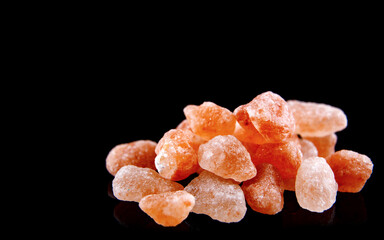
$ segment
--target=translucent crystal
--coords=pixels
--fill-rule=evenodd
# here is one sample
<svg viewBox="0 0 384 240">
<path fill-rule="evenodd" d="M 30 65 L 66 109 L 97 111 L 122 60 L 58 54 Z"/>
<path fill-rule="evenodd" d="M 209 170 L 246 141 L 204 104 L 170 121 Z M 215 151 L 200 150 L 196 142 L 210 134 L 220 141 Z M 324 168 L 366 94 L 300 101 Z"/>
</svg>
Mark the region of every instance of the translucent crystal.
<svg viewBox="0 0 384 240">
<path fill-rule="evenodd" d="M 186 219 L 195 204 L 195 200 L 194 196 L 185 191 L 181 190 L 180 191 L 170 192 L 148 195 L 140 200 L 139 207 L 159 224 L 163 226 L 175 226 L 181 223 L 185 219 Z"/>
<path fill-rule="evenodd" d="M 225 179 L 207 171 L 203 171 L 199 176 L 194 179 L 186 186 L 184 190 L 192 194 L 195 198 L 195 206 L 191 211 L 200 214 L 205 214 L 216 220 L 227 223 L 240 221 L 245 215 L 247 209 L 243 192 L 238 184 L 236 184 L 233 180 Z"/>
<path fill-rule="evenodd" d="M 206 143 L 201 145 L 199 149 L 198 156 L 199 165 L 204 169 L 214 173 L 219 176 L 226 178 L 231 178 L 239 182 L 241 182 L 253 178 L 256 174 L 256 169 L 251 160 L 250 155 L 247 150 L 238 139 L 231 135 L 225 136 L 217 136 L 212 139 Z"/>
<path fill-rule="evenodd" d="M 303 208 L 313 212 L 322 212 L 328 209 L 333 205 L 336 200 L 338 186 L 336 182 L 335 177 L 332 170 L 324 158 L 318 157 L 312 157 L 304 160 L 298 170 L 296 178 L 295 187 L 295 191 L 297 200 L 300 206 Z"/>
<path fill-rule="evenodd" d="M 121 168 L 117 173 L 112 183 L 113 191 L 114 196 L 120 200 L 129 201 L 134 201 L 138 202 L 145 196 L 151 194 L 166 192 L 171 191 L 183 190 L 183 186 L 180 184 L 164 178 L 160 176 L 157 172 L 151 169 L 147 168 L 142 168 L 131 165 L 128 165 Z"/>
</svg>

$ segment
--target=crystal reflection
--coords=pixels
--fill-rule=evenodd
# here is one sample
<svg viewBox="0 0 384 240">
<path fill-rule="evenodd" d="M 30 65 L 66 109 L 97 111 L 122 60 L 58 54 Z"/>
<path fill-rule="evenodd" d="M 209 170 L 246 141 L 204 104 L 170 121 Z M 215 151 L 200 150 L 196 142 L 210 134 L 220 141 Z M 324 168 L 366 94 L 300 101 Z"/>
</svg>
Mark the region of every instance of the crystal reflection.
<svg viewBox="0 0 384 240">
<path fill-rule="evenodd" d="M 315 213 L 301 208 L 298 204 L 294 192 L 288 191 L 284 192 L 284 207 L 282 211 L 274 216 L 257 213 L 248 207 L 246 215 L 240 222 L 233 224 L 228 224 L 213 220 L 208 216 L 200 214 L 191 213 L 182 223 L 175 227 L 164 227 L 158 224 L 138 207 L 138 203 L 132 202 L 119 201 L 114 197 L 110 183 L 108 187 L 108 196 L 115 199 L 114 204 L 113 215 L 117 222 L 132 231 L 140 231 L 144 230 L 149 231 L 181 232 L 202 231 L 231 231 L 235 230 L 239 231 L 252 232 L 257 225 L 259 229 L 271 229 L 282 228 L 286 229 L 300 227 L 324 228 L 336 226 L 364 224 L 367 220 L 367 211 L 362 193 L 342 193 L 338 192 L 336 203 L 329 209 L 321 213 Z"/>
<path fill-rule="evenodd" d="M 367 220 L 367 212 L 364 201 L 364 196 L 360 193 L 344 193 L 338 192 L 335 204 L 329 209 L 321 213 L 311 212 L 301 208 L 297 202 L 294 192 L 286 192 L 284 195 L 285 199 L 284 208 L 282 212 L 282 223 L 283 227 L 298 227 L 302 226 L 311 227 L 326 227 L 348 225 L 353 225 L 364 224 Z"/>
</svg>

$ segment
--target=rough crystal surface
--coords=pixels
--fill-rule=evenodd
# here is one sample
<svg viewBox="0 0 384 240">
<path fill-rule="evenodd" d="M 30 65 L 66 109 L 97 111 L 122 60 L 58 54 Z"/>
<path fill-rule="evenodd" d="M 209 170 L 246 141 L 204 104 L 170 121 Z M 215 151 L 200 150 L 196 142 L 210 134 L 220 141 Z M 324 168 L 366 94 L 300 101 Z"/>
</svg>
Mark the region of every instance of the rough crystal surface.
<svg viewBox="0 0 384 240">
<path fill-rule="evenodd" d="M 231 178 L 239 182 L 241 182 L 253 178 L 256 174 L 256 169 L 251 160 L 250 155 L 247 150 L 237 138 L 231 135 L 227 135 L 225 136 L 217 136 L 212 139 L 206 143 L 201 145 L 199 149 L 198 156 L 199 165 L 204 169 L 214 173 L 219 176 L 226 178 Z"/>
<path fill-rule="evenodd" d="M 335 152 L 335 147 L 337 140 L 337 135 L 334 133 L 321 137 L 306 137 L 304 138 L 312 142 L 316 147 L 318 151 L 318 156 L 326 158 L 327 157 Z"/>
<path fill-rule="evenodd" d="M 325 159 L 320 157 L 312 157 L 304 160 L 298 170 L 296 178 L 295 187 L 295 191 L 297 200 L 300 206 L 303 208 L 313 212 L 322 212 L 328 209 L 333 205 L 336 200 L 338 185 L 336 182 L 335 177 L 331 168 L 327 163 Z"/>
<path fill-rule="evenodd" d="M 145 167 L 153 169 L 157 169 L 155 167 L 154 160 L 156 156 L 155 150 L 156 146 L 156 142 L 149 140 L 140 140 L 132 142 L 118 145 L 113 148 L 109 153 L 106 159 L 106 167 L 110 174 L 115 175 L 120 168 L 127 165 L 134 165 L 140 167 Z"/>
<path fill-rule="evenodd" d="M 256 96 L 252 101 L 245 105 L 243 105 L 236 109 L 234 113 L 240 125 L 247 130 L 248 129 L 254 133 L 254 128 L 263 137 L 265 141 L 264 143 L 274 143 L 281 142 L 292 136 L 295 130 L 295 120 L 292 115 L 285 100 L 279 95 L 269 91 Z M 253 142 L 255 143 L 262 144 L 259 142 Z"/>
<path fill-rule="evenodd" d="M 233 134 L 235 129 L 236 119 L 232 112 L 225 108 L 219 106 L 212 102 L 205 102 L 199 106 L 193 105 L 189 105 L 184 108 L 184 113 L 189 123 L 190 127 L 195 134 L 207 140 L 211 139 L 218 135 L 226 135 Z"/>
<path fill-rule="evenodd" d="M 259 145 L 253 145 L 253 148 L 249 148 L 251 153 L 251 157 L 254 164 L 256 166 L 261 163 L 270 163 L 275 166 L 279 173 L 282 179 L 287 179 L 294 178 L 301 163 L 302 159 L 301 147 L 297 139 L 293 138 L 288 141 L 281 143 L 274 143 Z"/>
<path fill-rule="evenodd" d="M 301 151 L 303 155 L 303 159 L 309 158 L 310 157 L 314 157 L 318 156 L 318 151 L 316 147 L 311 141 L 304 139 L 299 139 L 299 142 L 301 147 Z"/>
<path fill-rule="evenodd" d="M 283 195 L 284 191 L 282 184 L 281 178 L 276 170 L 273 165 L 266 163 L 257 165 L 257 176 L 250 180 L 244 182 L 241 187 L 244 193 L 246 201 L 251 208 L 255 211 L 266 214 L 272 215 L 276 214 L 282 210 L 284 205 L 284 199 Z"/>
<path fill-rule="evenodd" d="M 117 173 L 112 183 L 113 191 L 114 196 L 120 200 L 129 201 L 134 201 L 138 202 L 145 196 L 151 194 L 166 192 L 171 191 L 183 190 L 183 186 L 180 184 L 164 178 L 160 176 L 157 172 L 151 169 L 147 168 L 143 168 L 132 165 L 128 165 L 121 168 Z"/>
<path fill-rule="evenodd" d="M 177 181 L 181 180 L 186 178 L 193 173 L 198 169 L 197 148 L 199 147 L 194 144 L 198 144 L 194 140 L 194 134 L 188 130 L 173 129 L 164 134 L 164 135 L 156 148 L 157 155 L 155 159 L 155 164 L 156 168 L 161 176 L 165 178 Z"/>
<path fill-rule="evenodd" d="M 370 159 L 370 158 L 365 155 L 353 151 L 347 150 L 340 150 L 331 155 L 327 159 L 328 163 L 332 169 L 335 175 L 336 181 L 338 184 L 338 191 L 343 192 L 350 192 L 355 193 L 360 191 L 364 186 L 366 182 L 370 177 L 373 169 L 373 164 Z"/>
<path fill-rule="evenodd" d="M 192 194 L 195 198 L 195 206 L 191 211 L 200 214 L 205 214 L 216 220 L 227 223 L 240 221 L 244 216 L 247 210 L 246 203 L 243 192 L 240 187 L 240 186 L 230 179 L 225 179 L 207 171 L 203 171 L 199 176 L 194 179 L 186 186 L 184 190 Z"/>
<path fill-rule="evenodd" d="M 140 200 L 139 207 L 152 218 L 153 218 L 155 222 L 163 226 L 175 226 L 181 223 L 185 219 L 186 219 L 195 204 L 195 200 L 194 196 L 183 190 L 179 190 L 181 191 L 170 192 L 148 195 Z"/>
<path fill-rule="evenodd" d="M 288 105 L 293 115 L 296 122 L 296 132 L 302 136 L 307 137 L 322 137 L 343 130 L 347 125 L 347 117 L 341 109 L 325 104 L 320 103 L 306 102 L 294 100 L 288 100 Z"/>
<path fill-rule="evenodd" d="M 240 141 L 249 143 L 258 144 L 263 144 L 268 142 L 268 140 L 263 137 L 253 124 L 250 119 L 247 111 L 246 108 L 247 105 L 242 105 L 235 109 L 234 114 L 237 120 L 234 133 L 234 136 L 240 140 Z"/>
</svg>

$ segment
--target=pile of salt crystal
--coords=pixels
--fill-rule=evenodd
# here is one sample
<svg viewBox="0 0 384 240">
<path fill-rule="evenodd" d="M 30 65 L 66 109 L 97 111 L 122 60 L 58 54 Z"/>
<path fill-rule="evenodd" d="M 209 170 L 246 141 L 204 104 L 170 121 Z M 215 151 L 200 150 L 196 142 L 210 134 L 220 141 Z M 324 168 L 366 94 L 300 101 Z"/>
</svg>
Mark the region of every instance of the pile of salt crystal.
<svg viewBox="0 0 384 240">
<path fill-rule="evenodd" d="M 280 96 L 272 92 L 266 92 L 257 96 L 250 102 L 237 108 L 233 112 L 212 102 L 205 102 L 199 106 L 189 105 L 184 108 L 185 119 L 177 127 L 166 132 L 157 144 L 149 140 L 142 140 L 119 145 L 112 149 L 106 159 L 107 170 L 115 177 L 113 181 L 113 193 L 119 200 L 139 202 L 139 207 L 159 224 L 165 226 L 176 226 L 186 218 L 190 212 L 209 215 L 213 219 L 223 222 L 238 222 L 246 215 L 246 202 L 254 211 L 272 215 L 282 211 L 284 204 L 283 190 L 295 191 L 298 203 L 302 208 L 315 212 L 322 212 L 330 208 L 336 200 L 337 191 L 344 192 L 358 192 L 362 189 L 372 172 L 373 164 L 367 156 L 348 150 L 334 151 L 337 138 L 335 133 L 344 129 L 347 125 L 347 118 L 341 109 L 325 104 L 304 102 L 293 100 L 286 101 Z M 185 188 L 175 181 L 183 180 L 195 172 L 199 174 Z"/>
</svg>

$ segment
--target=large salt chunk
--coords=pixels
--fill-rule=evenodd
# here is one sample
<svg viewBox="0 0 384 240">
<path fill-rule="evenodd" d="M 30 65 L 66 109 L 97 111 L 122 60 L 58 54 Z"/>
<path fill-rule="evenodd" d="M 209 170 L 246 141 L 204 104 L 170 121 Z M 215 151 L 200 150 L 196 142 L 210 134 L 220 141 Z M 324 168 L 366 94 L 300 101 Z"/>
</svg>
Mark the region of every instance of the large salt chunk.
<svg viewBox="0 0 384 240">
<path fill-rule="evenodd" d="M 292 136 L 295 130 L 295 120 L 292 115 L 285 100 L 281 96 L 269 91 L 258 95 L 250 102 L 237 108 L 234 113 L 240 125 L 245 129 L 249 131 L 253 134 L 260 134 L 265 142 L 252 142 L 257 144 L 268 143 L 276 143 L 284 141 Z"/>
<path fill-rule="evenodd" d="M 268 142 L 268 140 L 264 138 L 252 123 L 249 117 L 246 107 L 248 105 L 242 105 L 240 106 L 234 110 L 234 114 L 237 120 L 235 128 L 233 135 L 241 141 L 244 142 L 256 144 L 263 144 Z"/>
<path fill-rule="evenodd" d="M 250 180 L 244 182 L 241 187 L 244 193 L 246 201 L 251 208 L 255 211 L 266 214 L 272 215 L 276 214 L 282 210 L 284 205 L 284 199 L 283 195 L 284 191 L 280 177 L 273 165 L 266 163 L 257 165 L 257 176 Z"/>
<path fill-rule="evenodd" d="M 225 108 L 219 106 L 212 102 L 205 102 L 199 106 L 193 105 L 189 105 L 184 108 L 184 113 L 189 123 L 190 127 L 195 134 L 207 140 L 211 139 L 218 135 L 226 135 L 233 134 L 235 129 L 236 119 L 232 112 Z"/>
<path fill-rule="evenodd" d="M 239 182 L 241 182 L 253 178 L 256 174 L 256 169 L 251 160 L 250 155 L 247 150 L 237 138 L 231 135 L 225 136 L 217 136 L 212 139 L 206 143 L 201 145 L 198 152 L 198 158 L 199 164 L 202 168 L 214 173 L 219 176 L 226 178 L 231 178 Z"/>
<path fill-rule="evenodd" d="M 259 145 L 248 145 L 248 150 L 250 151 L 252 160 L 255 166 L 261 163 L 271 163 L 278 171 L 282 179 L 291 179 L 295 177 L 302 160 L 302 156 L 301 147 L 297 138 L 291 138 L 285 142 L 279 143 L 274 143 Z"/>
<path fill-rule="evenodd" d="M 322 212 L 328 209 L 333 205 L 336 200 L 338 185 L 336 182 L 335 177 L 331 168 L 327 163 L 325 159 L 320 157 L 312 157 L 304 160 L 298 170 L 295 183 L 295 191 L 297 200 L 300 206 L 303 208 L 313 212 Z"/>
<path fill-rule="evenodd" d="M 156 168 L 161 176 L 168 179 L 178 181 L 186 178 L 193 173 L 197 171 L 198 167 L 197 152 L 198 146 L 196 141 L 194 141 L 194 135 L 191 131 L 187 130 L 177 129 L 172 129 L 164 134 L 164 136 L 160 140 L 155 150 L 156 150 L 157 155 L 155 159 L 155 164 Z"/>
<path fill-rule="evenodd" d="M 159 224 L 163 226 L 175 226 L 181 223 L 185 219 L 186 219 L 195 204 L 195 200 L 194 196 L 183 190 L 179 190 L 181 191 L 170 192 L 148 195 L 140 200 L 139 207 Z"/>
<path fill-rule="evenodd" d="M 200 214 L 205 214 L 216 220 L 227 223 L 240 221 L 245 215 L 247 209 L 244 195 L 239 185 L 232 180 L 222 178 L 208 171 L 203 171 L 199 176 L 194 179 L 186 186 L 184 190 L 192 194 L 195 198 L 195 206 L 191 211 Z"/>
<path fill-rule="evenodd" d="M 145 167 L 150 168 L 156 170 L 154 160 L 156 156 L 155 150 L 156 146 L 156 142 L 149 140 L 140 140 L 128 143 L 120 144 L 114 147 L 109 153 L 106 159 L 106 167 L 109 172 L 114 176 L 120 168 L 127 165 L 134 165 L 140 167 Z"/>
<path fill-rule="evenodd" d="M 114 196 L 120 200 L 129 201 L 134 201 L 138 202 L 145 196 L 151 194 L 166 192 L 171 191 L 183 190 L 183 186 L 180 184 L 164 178 L 160 176 L 157 172 L 151 169 L 147 168 L 143 168 L 132 165 L 128 165 L 121 168 L 117 173 L 112 183 L 113 191 Z"/>
<path fill-rule="evenodd" d="M 340 150 L 331 155 L 327 159 L 328 163 L 332 169 L 335 175 L 336 181 L 338 184 L 338 191 L 343 192 L 350 192 L 355 193 L 360 191 L 364 186 L 366 182 L 370 177 L 373 169 L 373 164 L 369 157 L 365 155 L 352 151 L 348 150 Z"/>
<path fill-rule="evenodd" d="M 322 137 L 343 130 L 347 125 L 347 117 L 341 109 L 325 104 L 309 102 L 305 102 L 294 100 L 288 100 L 288 105 L 293 115 L 296 122 L 296 132 L 302 136 L 307 137 Z"/>
</svg>

